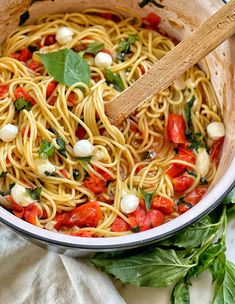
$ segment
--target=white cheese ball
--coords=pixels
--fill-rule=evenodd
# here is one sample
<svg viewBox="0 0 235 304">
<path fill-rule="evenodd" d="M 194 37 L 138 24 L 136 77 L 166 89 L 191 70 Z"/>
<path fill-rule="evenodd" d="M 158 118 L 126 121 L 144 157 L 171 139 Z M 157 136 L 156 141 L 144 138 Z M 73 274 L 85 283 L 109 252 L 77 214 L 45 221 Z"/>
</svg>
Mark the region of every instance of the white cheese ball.
<svg viewBox="0 0 235 304">
<path fill-rule="evenodd" d="M 197 152 L 196 163 L 196 167 L 198 170 L 201 176 L 205 177 L 209 170 L 210 166 L 210 157 L 208 153 L 205 148 L 199 148 Z"/>
<path fill-rule="evenodd" d="M 83 139 L 84 140 L 80 140 L 74 145 L 73 150 L 75 156 L 80 157 L 87 157 L 92 156 L 94 148 L 94 147 L 90 142 L 89 140 Z"/>
<path fill-rule="evenodd" d="M 51 173 L 55 172 L 56 169 L 54 165 L 47 159 L 39 159 L 35 160 L 35 161 L 37 168 L 38 172 L 42 175 L 45 175 L 45 171 L 49 172 L 47 173 Z"/>
<path fill-rule="evenodd" d="M 207 133 L 209 137 L 213 140 L 217 140 L 222 137 L 225 136 L 225 128 L 223 123 L 221 122 L 214 122 L 210 123 L 207 127 Z"/>
<path fill-rule="evenodd" d="M 122 211 L 127 214 L 134 212 L 137 208 L 139 204 L 139 199 L 136 195 L 132 194 L 127 194 L 121 199 L 121 203 L 120 206 Z"/>
<path fill-rule="evenodd" d="M 1 128 L 0 131 L 0 139 L 5 142 L 9 142 L 13 141 L 16 137 L 18 133 L 19 129 L 17 128 L 19 127 L 11 124 L 7 124 Z"/>
<path fill-rule="evenodd" d="M 109 54 L 102 52 L 100 52 L 96 54 L 95 59 L 95 65 L 99 68 L 107 68 L 111 66 L 112 64 L 112 58 Z"/>
<path fill-rule="evenodd" d="M 64 45 L 71 41 L 73 36 L 73 33 L 71 29 L 67 27 L 60 27 L 57 31 L 56 36 L 56 40 L 59 44 Z"/>
<path fill-rule="evenodd" d="M 19 205 L 23 207 L 25 207 L 33 203 L 34 201 L 30 195 L 26 190 L 26 188 L 18 184 L 15 184 L 13 188 L 11 190 L 11 194 L 13 198 L 14 201 Z"/>
</svg>

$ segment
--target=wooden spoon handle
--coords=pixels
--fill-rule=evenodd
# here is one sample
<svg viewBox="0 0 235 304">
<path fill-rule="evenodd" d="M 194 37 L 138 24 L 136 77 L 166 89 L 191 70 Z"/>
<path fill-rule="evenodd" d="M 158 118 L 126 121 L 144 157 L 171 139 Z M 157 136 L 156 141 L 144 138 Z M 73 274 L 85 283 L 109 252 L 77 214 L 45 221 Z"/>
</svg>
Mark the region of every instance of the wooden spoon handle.
<svg viewBox="0 0 235 304">
<path fill-rule="evenodd" d="M 118 125 L 133 112 L 133 110 L 146 100 L 148 98 L 154 94 L 166 88 L 183 73 L 198 62 L 229 37 L 235 33 L 235 0 L 232 0 L 206 21 L 188 37 L 180 43 L 170 52 L 165 56 L 137 81 L 131 86 L 125 90 L 118 96 L 109 102 L 105 104 L 106 113 L 113 124 Z"/>
</svg>

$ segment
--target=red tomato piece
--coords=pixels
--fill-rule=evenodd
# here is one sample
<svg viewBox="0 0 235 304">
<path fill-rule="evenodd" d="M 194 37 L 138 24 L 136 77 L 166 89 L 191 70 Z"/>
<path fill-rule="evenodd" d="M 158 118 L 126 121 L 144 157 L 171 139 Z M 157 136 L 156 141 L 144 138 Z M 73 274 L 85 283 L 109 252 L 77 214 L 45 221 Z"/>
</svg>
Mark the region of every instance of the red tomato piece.
<svg viewBox="0 0 235 304">
<path fill-rule="evenodd" d="M 24 126 L 21 130 L 21 136 L 24 137 L 26 131 L 26 127 Z M 30 130 L 29 128 L 26 136 L 29 138 L 30 136 Z"/>
<path fill-rule="evenodd" d="M 92 192 L 96 194 L 102 193 L 106 192 L 106 181 L 103 180 L 93 174 L 90 174 L 90 177 L 84 181 L 84 186 L 90 190 Z"/>
<path fill-rule="evenodd" d="M 42 217 L 43 213 L 42 209 L 36 204 L 33 203 L 28 206 L 24 208 L 24 215 L 25 221 L 26 221 L 34 225 L 38 224 L 37 223 L 37 218 L 38 218 Z"/>
<path fill-rule="evenodd" d="M 146 166 L 143 165 L 138 166 L 136 169 L 137 174 L 138 173 Z"/>
<path fill-rule="evenodd" d="M 191 177 L 186 175 L 181 175 L 172 179 L 174 189 L 176 192 L 180 192 L 180 193 L 185 191 L 186 190 L 191 187 L 194 181 L 195 180 Z"/>
<path fill-rule="evenodd" d="M 53 96 L 48 103 L 48 104 L 53 106 L 56 102 L 57 100 L 57 96 Z"/>
<path fill-rule="evenodd" d="M 186 128 L 185 121 L 182 115 L 174 114 L 170 114 L 168 118 L 167 131 L 168 136 L 169 140 L 175 142 L 173 143 L 184 144 L 186 141 L 185 130 Z"/>
<path fill-rule="evenodd" d="M 24 209 L 23 207 L 19 205 L 14 202 L 14 204 L 13 202 L 11 206 L 12 208 L 12 213 L 19 218 L 23 218 L 24 216 Z M 8 199 L 9 201 L 9 196 Z"/>
<path fill-rule="evenodd" d="M 70 175 L 68 171 L 66 169 L 62 169 L 58 171 L 67 179 L 70 179 Z"/>
<path fill-rule="evenodd" d="M 56 88 L 58 84 L 56 81 L 52 81 L 47 85 L 46 94 L 46 98 L 49 98 L 52 94 Z"/>
<path fill-rule="evenodd" d="M 155 26 L 159 25 L 159 24 L 161 20 L 161 18 L 153 12 L 151 13 L 149 13 L 146 18 L 144 18 L 150 25 Z"/>
<path fill-rule="evenodd" d="M 9 157 L 7 155 L 6 159 L 6 163 L 7 165 L 11 164 Z"/>
<path fill-rule="evenodd" d="M 114 200 L 114 198 L 110 197 L 107 199 L 107 198 L 102 195 L 104 194 L 96 194 L 96 197 L 97 201 L 103 202 L 109 204 L 113 204 Z"/>
<path fill-rule="evenodd" d="M 14 94 L 17 100 L 18 99 L 22 97 L 27 101 L 31 103 L 33 105 L 37 104 L 36 103 L 34 99 L 30 96 L 24 88 L 20 87 L 19 87 L 15 90 Z"/>
<path fill-rule="evenodd" d="M 184 201 L 191 204 L 193 206 L 197 204 L 205 194 L 208 188 L 207 186 L 198 186 L 194 189 L 184 197 Z"/>
<path fill-rule="evenodd" d="M 99 52 L 103 52 L 109 54 L 111 56 L 112 56 L 112 52 L 110 50 L 106 49 L 103 49 Z"/>
<path fill-rule="evenodd" d="M 32 54 L 29 50 L 28 48 L 24 48 L 24 49 L 18 51 L 12 54 L 11 53 L 11 57 L 19 61 L 25 62 L 30 59 L 32 58 Z"/>
<path fill-rule="evenodd" d="M 130 130 L 135 133 L 138 133 L 139 131 L 138 127 L 132 122 L 130 124 Z"/>
<path fill-rule="evenodd" d="M 35 60 L 31 60 L 28 64 L 27 62 L 27 67 L 34 71 L 43 66 L 41 64 L 40 62 Z"/>
<path fill-rule="evenodd" d="M 96 227 L 103 218 L 103 215 L 100 207 L 98 203 L 96 202 L 89 202 L 76 208 L 70 212 L 66 212 L 59 214 L 56 215 L 54 219 L 57 223 L 54 228 L 58 230 L 63 226 L 72 227 L 77 226 L 81 228 L 86 226 L 91 227 Z"/>
<path fill-rule="evenodd" d="M 67 102 L 68 100 L 68 105 L 71 106 L 75 106 L 77 103 L 77 95 L 73 92 L 71 92 L 68 97 Z"/>
<path fill-rule="evenodd" d="M 166 215 L 170 214 L 174 212 L 174 202 L 164 197 L 160 196 L 155 196 L 152 201 L 152 203 L 151 208 L 154 209 L 161 211 L 162 213 Z"/>
<path fill-rule="evenodd" d="M 49 46 L 55 43 L 56 43 L 56 36 L 54 35 L 49 35 L 47 36 L 46 37 L 44 43 L 45 46 Z"/>
<path fill-rule="evenodd" d="M 103 176 L 106 181 L 111 180 L 112 180 L 112 178 L 108 173 L 101 169 L 95 166 L 93 166 L 93 169 L 98 173 Z"/>
<path fill-rule="evenodd" d="M 0 84 L 0 98 L 1 100 L 4 96 L 5 98 L 5 96 L 9 90 L 9 85 L 7 84 Z"/>
<path fill-rule="evenodd" d="M 139 227 L 139 228 L 143 225 L 147 212 L 145 208 L 140 204 L 137 209 L 133 212 L 129 214 L 128 213 L 128 217 L 131 228 L 134 228 Z"/>
<path fill-rule="evenodd" d="M 179 164 L 176 164 L 172 163 L 172 165 L 171 163 L 166 171 L 166 173 L 169 177 L 173 178 L 178 176 L 185 172 L 185 167 Z"/>
<path fill-rule="evenodd" d="M 93 79 L 96 83 L 97 82 L 101 80 L 101 76 L 99 75 L 94 75 L 93 77 L 92 75 L 92 81 Z"/>
<path fill-rule="evenodd" d="M 114 221 L 111 227 L 111 231 L 116 232 L 124 232 L 129 230 L 130 228 L 129 224 L 120 217 L 117 217 Z"/>
<path fill-rule="evenodd" d="M 182 214 L 186 212 L 190 209 L 191 209 L 190 205 L 183 203 L 179 205 L 178 207 L 178 211 L 181 215 Z"/>
<path fill-rule="evenodd" d="M 145 68 L 141 65 L 139 67 L 142 75 L 145 74 L 146 70 L 145 72 Z"/>
<path fill-rule="evenodd" d="M 75 135 L 76 133 L 76 135 L 80 140 L 85 138 L 85 137 L 87 133 L 85 129 L 86 128 L 81 127 L 83 126 L 78 126 Z"/>
<path fill-rule="evenodd" d="M 210 150 L 210 154 L 211 158 L 212 161 L 220 159 L 219 158 L 219 157 L 221 150 L 224 140 L 224 137 L 222 137 L 216 141 L 215 142 Z"/>
</svg>

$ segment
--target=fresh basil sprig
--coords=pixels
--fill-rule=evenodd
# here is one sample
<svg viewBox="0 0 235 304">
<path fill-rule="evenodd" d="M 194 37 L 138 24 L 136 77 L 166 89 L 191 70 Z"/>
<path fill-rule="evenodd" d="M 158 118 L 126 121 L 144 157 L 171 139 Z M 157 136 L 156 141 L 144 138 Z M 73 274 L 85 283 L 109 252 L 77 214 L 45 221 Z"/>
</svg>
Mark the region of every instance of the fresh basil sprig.
<svg viewBox="0 0 235 304">
<path fill-rule="evenodd" d="M 121 40 L 118 47 L 118 52 L 116 57 L 118 61 L 119 60 L 124 61 L 125 59 L 125 55 L 130 52 L 130 48 L 133 43 L 138 39 L 138 34 L 130 34 L 127 39 Z"/>
<path fill-rule="evenodd" d="M 52 142 L 46 141 L 48 140 L 43 139 L 39 149 L 39 157 L 43 159 L 46 159 L 54 154 L 55 150 L 55 148 Z"/>
<path fill-rule="evenodd" d="M 56 140 L 56 144 L 57 143 L 59 147 L 58 152 L 66 158 L 67 158 L 66 145 L 65 141 L 61 138 L 59 136 Z"/>
<path fill-rule="evenodd" d="M 90 69 L 88 64 L 85 59 L 84 59 L 71 49 L 63 49 L 58 51 L 45 54 L 39 54 L 41 61 L 49 75 L 51 76 L 60 83 L 70 86 L 78 82 L 82 82 L 89 85 L 90 81 Z"/>
<path fill-rule="evenodd" d="M 24 109 L 28 111 L 30 111 L 32 107 L 32 103 L 27 101 L 22 97 L 21 97 L 17 99 L 14 104 L 17 111 L 20 111 Z"/>
<path fill-rule="evenodd" d="M 92 156 L 88 156 L 86 157 L 79 157 L 78 159 L 83 162 L 89 163 L 91 160 Z"/>
<path fill-rule="evenodd" d="M 41 196 L 41 194 L 42 188 L 40 187 L 38 187 L 34 189 L 29 188 L 25 188 L 26 192 L 31 196 L 33 200 L 40 200 Z"/>
<path fill-rule="evenodd" d="M 152 193 L 147 192 L 142 189 L 141 188 L 140 192 L 143 198 L 145 203 L 146 209 L 148 211 L 150 210 L 152 203 L 153 196 L 155 195 L 155 191 Z"/>
<path fill-rule="evenodd" d="M 99 52 L 104 49 L 104 43 L 101 43 L 96 42 L 88 44 L 87 49 L 83 52 L 92 54 L 96 55 Z"/>
<path fill-rule="evenodd" d="M 185 105 L 185 114 L 188 126 L 189 127 L 191 127 L 192 122 L 191 117 L 191 108 L 193 107 L 195 100 L 195 96 L 193 96 Z"/>
<path fill-rule="evenodd" d="M 120 92 L 124 90 L 124 85 L 120 76 L 121 75 L 113 74 L 110 70 L 106 68 L 105 71 L 105 78 L 108 85 L 113 84 L 114 89 L 115 89 Z"/>
</svg>

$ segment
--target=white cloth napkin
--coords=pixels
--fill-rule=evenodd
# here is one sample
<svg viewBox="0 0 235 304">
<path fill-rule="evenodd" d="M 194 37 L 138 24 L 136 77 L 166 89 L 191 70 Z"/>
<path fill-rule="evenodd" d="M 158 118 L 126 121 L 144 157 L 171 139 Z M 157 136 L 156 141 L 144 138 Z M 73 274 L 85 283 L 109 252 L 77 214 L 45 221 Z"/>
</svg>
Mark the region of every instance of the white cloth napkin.
<svg viewBox="0 0 235 304">
<path fill-rule="evenodd" d="M 96 270 L 85 262 L 76 258 L 72 258 L 44 250 L 34 245 L 20 237 L 14 232 L 0 224 L 0 303 L 3 304 L 123 304 L 127 303 L 120 296 L 109 278 L 104 274 Z"/>
</svg>

